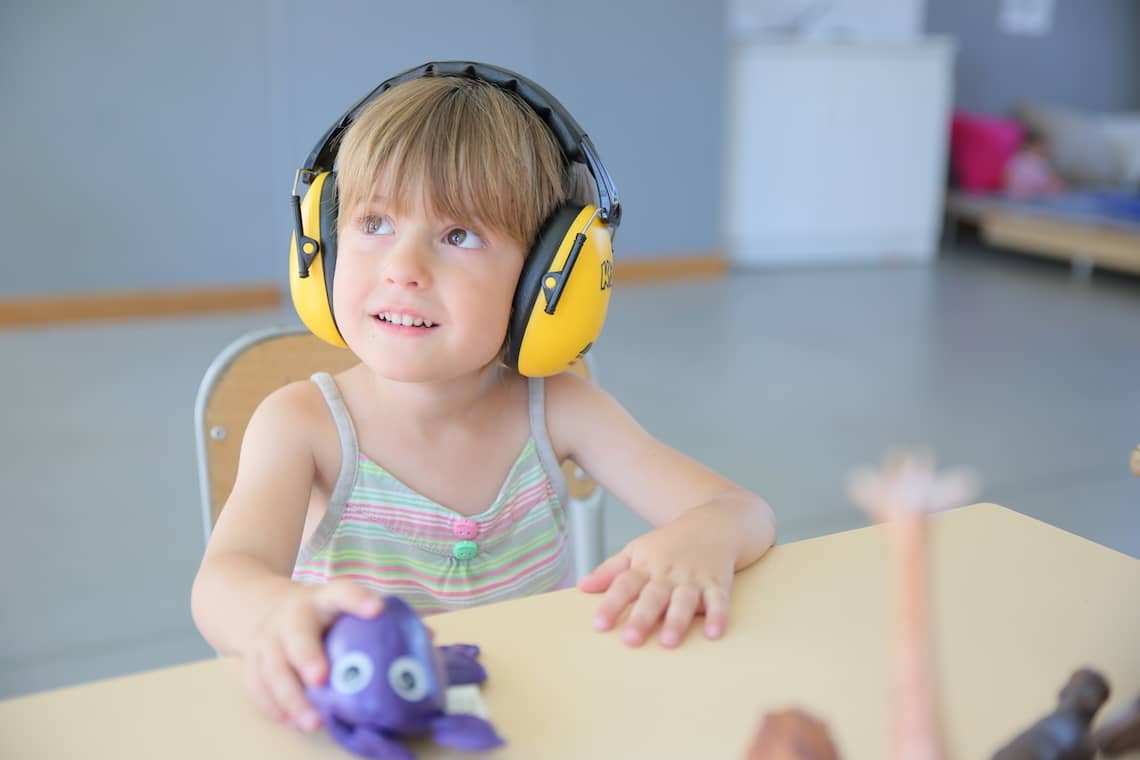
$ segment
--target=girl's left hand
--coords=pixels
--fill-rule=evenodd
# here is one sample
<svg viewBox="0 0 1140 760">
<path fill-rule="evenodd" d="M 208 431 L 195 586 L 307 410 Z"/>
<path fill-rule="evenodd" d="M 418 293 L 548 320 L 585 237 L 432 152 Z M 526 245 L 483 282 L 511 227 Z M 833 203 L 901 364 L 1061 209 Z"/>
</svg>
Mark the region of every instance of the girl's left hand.
<svg viewBox="0 0 1140 760">
<path fill-rule="evenodd" d="M 679 645 L 695 615 L 704 613 L 704 633 L 707 638 L 716 639 L 723 635 L 727 624 L 729 594 L 735 570 L 736 548 L 721 530 L 711 529 L 696 509 L 631 542 L 620 552 L 607 560 L 579 582 L 578 589 L 588 593 L 605 592 L 594 619 L 594 629 L 601 631 L 612 629 L 626 608 L 631 610 L 621 635 L 626 644 L 636 647 L 643 643 L 660 620 L 664 618 L 659 639 L 662 646 L 672 648 Z"/>
</svg>

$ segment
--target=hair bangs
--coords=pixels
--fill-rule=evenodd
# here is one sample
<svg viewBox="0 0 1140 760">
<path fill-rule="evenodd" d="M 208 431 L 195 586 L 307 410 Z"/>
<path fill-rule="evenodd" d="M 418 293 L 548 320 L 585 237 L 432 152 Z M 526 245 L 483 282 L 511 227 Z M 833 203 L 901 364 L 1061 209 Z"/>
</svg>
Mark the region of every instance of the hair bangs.
<svg viewBox="0 0 1140 760">
<path fill-rule="evenodd" d="M 562 152 L 546 125 L 522 99 L 491 84 L 457 76 L 415 79 L 396 86 L 369 104 L 347 131 L 338 154 L 337 180 L 341 211 L 345 213 L 379 195 L 395 214 L 405 213 L 414 200 L 420 202 L 429 213 L 452 222 L 505 234 L 529 248 L 542 222 L 564 197 L 569 178 Z"/>
</svg>

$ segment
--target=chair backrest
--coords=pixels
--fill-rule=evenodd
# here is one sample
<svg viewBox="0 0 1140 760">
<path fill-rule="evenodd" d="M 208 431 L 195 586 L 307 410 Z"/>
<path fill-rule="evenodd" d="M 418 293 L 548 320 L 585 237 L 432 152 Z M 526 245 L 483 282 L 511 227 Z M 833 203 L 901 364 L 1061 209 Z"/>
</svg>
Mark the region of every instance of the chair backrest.
<svg viewBox="0 0 1140 760">
<path fill-rule="evenodd" d="M 306 379 L 319 370 L 337 374 L 359 362 L 351 352 L 329 345 L 302 328 L 271 328 L 242 336 L 224 349 L 209 367 L 200 384 L 195 405 L 195 416 L 199 477 L 204 531 L 207 538 L 235 482 L 241 442 L 248 422 L 258 404 L 273 391 L 291 382 Z M 576 467 L 573 462 L 567 461 L 562 464 L 571 500 L 581 500 L 593 495 L 598 486 Z M 572 369 L 589 380 L 592 373 L 588 362 L 578 361 Z"/>
</svg>

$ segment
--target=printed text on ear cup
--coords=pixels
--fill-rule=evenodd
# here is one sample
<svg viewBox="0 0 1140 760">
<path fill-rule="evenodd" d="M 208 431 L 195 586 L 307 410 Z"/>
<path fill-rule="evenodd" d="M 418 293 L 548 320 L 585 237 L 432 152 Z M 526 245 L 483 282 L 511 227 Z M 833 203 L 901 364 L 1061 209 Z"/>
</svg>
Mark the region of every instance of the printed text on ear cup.
<svg viewBox="0 0 1140 760">
<path fill-rule="evenodd" d="M 601 283 L 600 290 L 606 290 L 612 288 L 613 265 L 612 261 L 601 261 Z"/>
</svg>

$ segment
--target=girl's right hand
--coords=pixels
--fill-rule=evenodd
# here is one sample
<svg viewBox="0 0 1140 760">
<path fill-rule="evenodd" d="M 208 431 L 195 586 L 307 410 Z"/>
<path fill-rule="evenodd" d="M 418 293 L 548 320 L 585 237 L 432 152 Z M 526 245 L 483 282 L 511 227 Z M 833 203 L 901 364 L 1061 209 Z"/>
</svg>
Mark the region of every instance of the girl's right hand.
<svg viewBox="0 0 1140 760">
<path fill-rule="evenodd" d="M 320 725 L 320 717 L 305 697 L 304 686 L 318 686 L 328 678 L 328 665 L 322 642 L 323 633 L 342 612 L 365 618 L 375 617 L 382 610 L 382 599 L 351 580 L 335 579 L 325 584 L 317 585 L 297 584 L 262 621 L 244 655 L 247 686 L 255 700 L 265 713 L 278 722 L 289 723 L 305 731 L 315 731 Z"/>
</svg>

